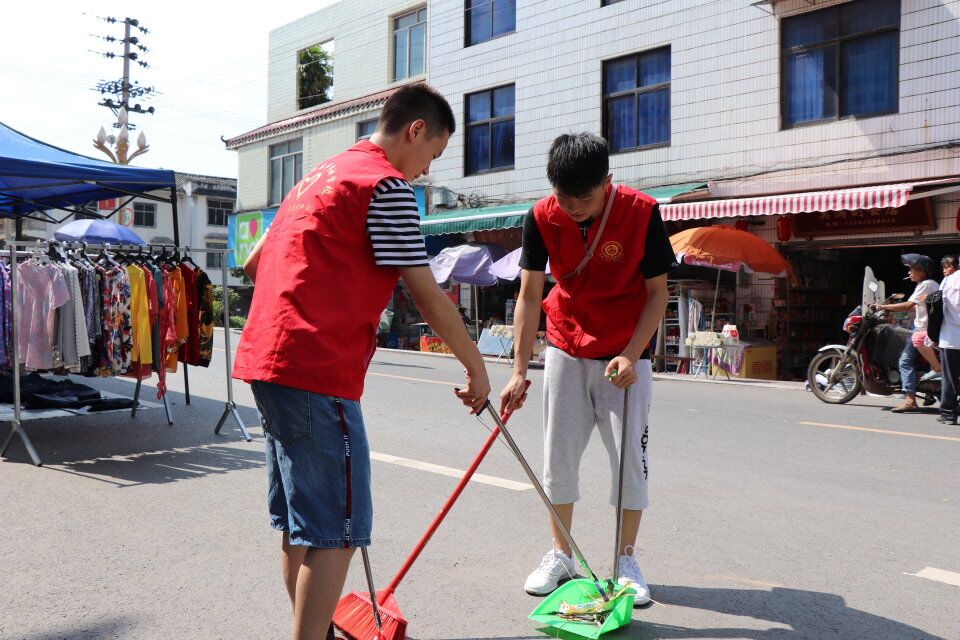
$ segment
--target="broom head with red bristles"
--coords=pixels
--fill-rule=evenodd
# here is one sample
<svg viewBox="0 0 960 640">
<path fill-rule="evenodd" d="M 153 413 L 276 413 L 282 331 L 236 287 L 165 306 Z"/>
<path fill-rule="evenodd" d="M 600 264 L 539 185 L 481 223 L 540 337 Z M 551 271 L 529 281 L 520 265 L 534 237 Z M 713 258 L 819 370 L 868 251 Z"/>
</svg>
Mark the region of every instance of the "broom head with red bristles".
<svg viewBox="0 0 960 640">
<path fill-rule="evenodd" d="M 400 612 L 393 594 L 389 593 L 384 601 L 383 591 L 377 593 L 377 602 L 383 629 L 377 629 L 369 593 L 351 592 L 340 600 L 334 612 L 333 623 L 348 640 L 406 640 L 407 621 Z"/>
</svg>

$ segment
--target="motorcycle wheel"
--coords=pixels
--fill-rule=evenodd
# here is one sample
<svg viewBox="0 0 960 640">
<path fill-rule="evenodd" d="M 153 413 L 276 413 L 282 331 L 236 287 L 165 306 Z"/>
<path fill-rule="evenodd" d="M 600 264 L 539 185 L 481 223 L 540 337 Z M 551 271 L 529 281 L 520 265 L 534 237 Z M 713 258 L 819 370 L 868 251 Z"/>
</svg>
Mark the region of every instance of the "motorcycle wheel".
<svg viewBox="0 0 960 640">
<path fill-rule="evenodd" d="M 843 357 L 842 352 L 834 350 L 818 353 L 809 364 L 807 377 L 809 386 L 816 397 L 825 403 L 836 404 L 845 404 L 862 392 L 862 386 L 858 367 L 852 362 L 848 362 L 843 365 L 842 377 L 831 387 L 828 383 L 829 377 L 834 370 L 841 365 Z"/>
</svg>

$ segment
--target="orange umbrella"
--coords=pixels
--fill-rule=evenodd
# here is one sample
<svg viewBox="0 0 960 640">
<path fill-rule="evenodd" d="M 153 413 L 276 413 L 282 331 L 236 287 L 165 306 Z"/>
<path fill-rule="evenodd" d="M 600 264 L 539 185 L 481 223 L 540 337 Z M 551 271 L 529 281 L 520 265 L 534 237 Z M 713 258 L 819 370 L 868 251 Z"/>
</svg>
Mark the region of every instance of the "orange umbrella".
<svg viewBox="0 0 960 640">
<path fill-rule="evenodd" d="M 739 271 L 742 267 L 745 271 L 784 276 L 789 272 L 789 265 L 785 258 L 771 245 L 753 234 L 725 225 L 716 225 L 685 230 L 670 237 L 672 247 L 679 260 L 693 265 L 704 266 L 731 271 Z"/>
<path fill-rule="evenodd" d="M 746 271 L 771 274 L 777 276 L 786 276 L 790 269 L 788 262 L 773 246 L 751 233 L 726 225 L 692 228 L 673 235 L 670 241 L 678 262 L 736 272 L 742 268 Z M 716 302 L 719 289 L 720 274 L 719 270 L 711 319 L 711 326 L 715 323 Z"/>
</svg>

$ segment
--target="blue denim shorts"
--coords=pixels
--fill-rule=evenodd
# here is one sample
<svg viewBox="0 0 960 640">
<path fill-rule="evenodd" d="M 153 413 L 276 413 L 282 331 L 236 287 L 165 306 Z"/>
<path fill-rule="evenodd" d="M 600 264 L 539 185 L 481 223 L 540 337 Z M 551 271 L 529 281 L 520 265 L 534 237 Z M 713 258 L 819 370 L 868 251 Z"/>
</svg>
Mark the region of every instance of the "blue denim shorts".
<svg viewBox="0 0 960 640">
<path fill-rule="evenodd" d="M 322 548 L 342 548 L 368 546 L 371 540 L 372 514 L 369 449 L 359 402 L 331 397 L 261 381 L 253 381 L 251 387 L 263 420 L 268 481 L 268 502 L 271 527 L 289 533 L 290 544 Z"/>
</svg>

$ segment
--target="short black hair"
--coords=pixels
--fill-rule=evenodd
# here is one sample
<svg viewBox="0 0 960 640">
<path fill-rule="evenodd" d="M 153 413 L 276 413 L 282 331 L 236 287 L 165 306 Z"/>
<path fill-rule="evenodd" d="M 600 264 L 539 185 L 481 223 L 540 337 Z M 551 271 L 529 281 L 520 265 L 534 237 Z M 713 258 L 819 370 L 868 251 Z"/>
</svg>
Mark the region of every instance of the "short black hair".
<svg viewBox="0 0 960 640">
<path fill-rule="evenodd" d="M 607 141 L 598 135 L 584 132 L 576 134 L 563 134 L 554 140 L 549 151 L 547 169 L 548 178 L 552 186 L 565 196 L 580 197 L 587 195 L 592 190 L 603 183 L 609 172 L 609 151 Z"/>
<path fill-rule="evenodd" d="M 428 134 L 432 138 L 445 131 L 452 135 L 456 128 L 454 114 L 447 100 L 435 89 L 425 83 L 407 84 L 400 88 L 389 97 L 383 107 L 379 119 L 378 129 L 387 135 L 394 135 L 416 120 L 421 119 L 426 123 Z"/>
<path fill-rule="evenodd" d="M 946 255 L 942 258 L 941 263 L 942 267 L 951 267 L 954 269 L 960 268 L 960 262 L 958 262 L 958 255 L 949 254 L 951 255 Z"/>
</svg>

